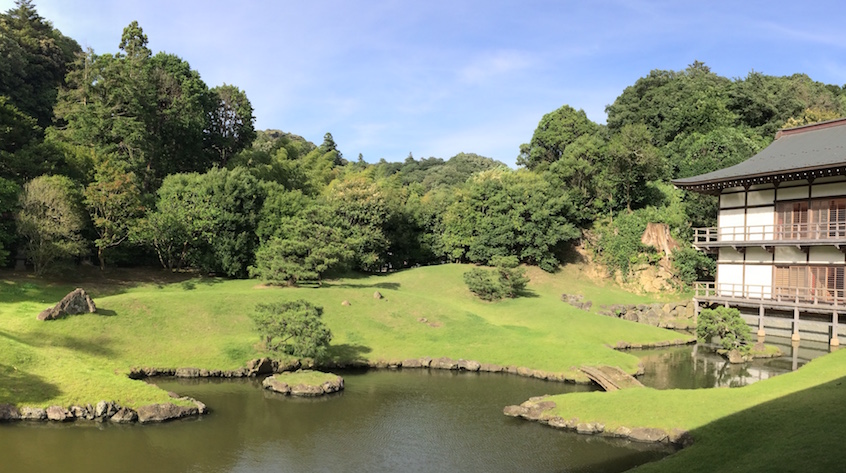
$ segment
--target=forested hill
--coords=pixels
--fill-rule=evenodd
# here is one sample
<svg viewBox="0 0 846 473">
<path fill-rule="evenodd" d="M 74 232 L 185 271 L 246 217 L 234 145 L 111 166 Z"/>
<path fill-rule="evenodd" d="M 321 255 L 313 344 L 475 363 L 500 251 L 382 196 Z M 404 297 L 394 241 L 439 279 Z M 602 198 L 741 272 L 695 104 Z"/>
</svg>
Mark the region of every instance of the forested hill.
<svg viewBox="0 0 846 473">
<path fill-rule="evenodd" d="M 534 134 L 519 149 L 518 170 L 474 153 L 461 153 L 448 159 L 407 157 L 373 164 L 345 156 L 329 132 L 318 146 L 290 132 L 254 130 L 253 109 L 246 92 L 231 84 L 209 85 L 178 55 L 151 51 L 141 25 L 130 23 L 113 52 L 84 51 L 38 14 L 32 0 L 18 0 L 14 8 L 0 15 L 0 217 L 0 262 L 11 267 L 24 259 L 35 272 L 57 270 L 87 260 L 101 265 L 159 265 L 173 269 L 187 267 L 237 277 L 253 276 L 280 283 L 315 282 L 329 272 L 349 269 L 373 271 L 446 261 L 489 263 L 493 257 L 516 255 L 521 262 L 554 272 L 575 241 L 585 240 L 598 260 L 625 275 L 634 264 L 655 262 L 656 254 L 639 243 L 646 222 L 667 222 L 676 238 L 688 238 L 690 226 L 709 225 L 715 216 L 714 199 L 679 192 L 667 183 L 668 179 L 698 174 L 741 162 L 767 145 L 778 128 L 841 117 L 846 109 L 846 95 L 840 86 L 819 83 L 802 74 L 779 78 L 752 71 L 745 78 L 725 79 L 698 61 L 682 71 L 653 70 L 624 90 L 607 109 L 607 126 L 589 121 L 584 112 L 565 105 L 543 116 Z M 685 280 L 706 276 L 712 263 L 694 251 L 683 250 L 675 259 L 679 278 Z M 296 132 L 296 122 L 279 125 Z"/>
</svg>

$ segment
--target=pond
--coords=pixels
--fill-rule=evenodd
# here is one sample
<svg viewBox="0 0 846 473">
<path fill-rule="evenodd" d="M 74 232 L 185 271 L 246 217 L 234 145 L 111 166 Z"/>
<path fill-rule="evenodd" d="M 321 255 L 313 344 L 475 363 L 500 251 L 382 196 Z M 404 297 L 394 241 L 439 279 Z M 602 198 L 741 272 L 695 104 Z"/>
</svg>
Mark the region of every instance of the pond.
<svg viewBox="0 0 846 473">
<path fill-rule="evenodd" d="M 347 471 L 386 472 L 620 472 L 667 455 L 671 451 L 659 447 L 566 432 L 502 415 L 503 406 L 520 403 L 532 396 L 591 390 L 595 388 L 500 374 L 411 369 L 344 372 L 346 391 L 320 400 L 289 398 L 261 389 L 260 380 L 182 380 L 162 378 L 154 380 L 161 388 L 200 399 L 214 411 L 208 416 L 156 425 L 118 425 L 78 422 L 69 424 L 27 423 L 0 424 L 0 472 L 137 472 L 246 473 L 276 471 L 330 472 Z M 646 374 L 640 378 L 645 385 L 661 389 L 739 386 L 787 372 L 828 351 L 828 345 L 806 342 L 794 347 L 789 340 L 767 339 L 781 348 L 785 356 L 734 366 L 715 354 L 694 346 L 632 351 L 644 360 Z"/>
<path fill-rule="evenodd" d="M 812 359 L 829 353 L 829 346 L 826 342 L 804 341 L 793 343 L 789 338 L 767 337 L 765 343 L 777 346 L 783 354 L 779 357 L 766 359 L 758 359 L 742 364 L 732 364 L 709 348 L 693 345 L 656 349 L 629 350 L 629 352 L 640 357 L 644 366 L 644 374 L 638 378 L 644 385 L 658 389 L 695 389 L 719 387 L 740 387 L 797 369 Z"/>
<path fill-rule="evenodd" d="M 287 398 L 261 389 L 258 380 L 192 380 L 158 379 L 155 383 L 163 388 L 201 399 L 215 411 L 199 419 L 185 420 L 156 425 L 115 425 L 78 422 L 72 424 L 36 423 L 0 424 L 0 456 L 3 472 L 166 472 L 241 473 L 279 471 L 324 472 L 354 471 L 371 472 L 618 472 L 664 457 L 670 451 L 643 444 L 579 435 L 502 415 L 503 406 L 521 403 L 531 396 L 588 390 L 593 388 L 499 374 L 419 370 L 388 371 L 344 372 L 347 388 L 343 393 L 320 399 Z"/>
</svg>

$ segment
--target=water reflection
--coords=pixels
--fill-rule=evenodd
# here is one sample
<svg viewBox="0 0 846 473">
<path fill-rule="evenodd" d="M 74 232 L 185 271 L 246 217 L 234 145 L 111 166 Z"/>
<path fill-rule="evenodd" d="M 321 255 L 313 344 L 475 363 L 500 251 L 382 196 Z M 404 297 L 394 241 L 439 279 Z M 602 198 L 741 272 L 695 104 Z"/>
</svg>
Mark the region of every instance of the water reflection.
<svg viewBox="0 0 846 473">
<path fill-rule="evenodd" d="M 504 416 L 501 409 L 536 395 L 594 389 L 500 374 L 418 370 L 386 371 L 344 373 L 347 389 L 341 394 L 319 399 L 300 399 L 280 396 L 261 389 L 257 380 L 156 380 L 162 388 L 201 399 L 213 409 L 212 414 L 199 419 L 144 426 L 125 426 L 79 422 L 71 424 L 35 423 L 0 424 L 0 471 L 29 472 L 57 471 L 72 472 L 228 472 L 247 473 L 273 471 L 464 472 L 564 471 L 569 472 L 620 472 L 670 453 L 649 445 L 579 435 Z"/>
<path fill-rule="evenodd" d="M 711 349 L 694 345 L 658 349 L 632 350 L 631 352 L 642 358 L 645 374 L 638 378 L 644 385 L 659 389 L 692 389 L 722 387 L 737 387 L 746 385 L 797 369 L 812 359 L 829 353 L 828 343 L 810 341 L 792 342 L 789 338 L 767 337 L 765 343 L 777 346 L 783 354 L 776 358 L 758 359 L 742 364 L 732 364 Z"/>
</svg>

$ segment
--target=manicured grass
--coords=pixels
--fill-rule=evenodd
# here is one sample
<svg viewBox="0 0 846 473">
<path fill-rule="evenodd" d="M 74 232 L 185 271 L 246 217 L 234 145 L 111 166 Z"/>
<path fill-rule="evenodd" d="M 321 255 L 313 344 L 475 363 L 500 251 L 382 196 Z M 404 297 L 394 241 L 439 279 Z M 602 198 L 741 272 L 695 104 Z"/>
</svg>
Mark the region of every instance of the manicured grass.
<svg viewBox="0 0 846 473">
<path fill-rule="evenodd" d="M 782 375 L 744 387 L 728 389 L 676 390 L 631 389 L 609 393 L 601 392 L 568 394 L 551 397 L 558 405 L 550 414 L 568 419 L 576 417 L 585 422 L 602 422 L 610 431 L 619 426 L 635 427 L 682 428 L 690 431 L 694 440 L 694 445 L 659 462 L 641 467 L 638 471 L 656 472 L 767 471 L 842 471 L 843 465 L 840 450 L 846 434 L 846 352 L 842 350 L 813 361 L 796 372 Z"/>
<path fill-rule="evenodd" d="M 191 279 L 173 282 L 171 277 L 147 277 L 145 282 L 90 276 L 66 284 L 0 273 L 0 377 L 0 402 L 29 405 L 92 403 L 105 398 L 128 406 L 167 401 L 166 395 L 153 386 L 127 379 L 125 375 L 132 366 L 191 367 L 228 370 L 243 366 L 248 359 L 263 355 L 248 315 L 258 303 L 304 298 L 324 308 L 324 318 L 334 335 L 331 352 L 335 359 L 399 360 L 425 356 L 473 359 L 482 362 L 525 367 L 575 375 L 574 369 L 583 364 L 613 364 L 633 373 L 638 361 L 635 356 L 609 349 L 619 341 L 649 343 L 685 338 L 676 333 L 578 310 L 560 301 L 560 293 L 582 293 L 596 304 L 651 302 L 651 299 L 595 284 L 582 277 L 574 265 L 553 276 L 533 269 L 527 297 L 495 303 L 482 302 L 467 291 L 461 276 L 470 266 L 441 264 L 385 275 L 347 278 L 327 282 L 321 289 L 264 287 L 253 280 Z M 49 322 L 36 321 L 36 315 L 78 285 L 90 291 L 100 311 Z M 384 294 L 382 300 L 372 297 L 377 290 Z"/>
<path fill-rule="evenodd" d="M 313 370 L 299 370 L 294 372 L 286 372 L 275 375 L 275 377 L 278 381 L 283 382 L 291 386 L 302 384 L 314 386 L 319 386 L 326 382 L 337 380 L 337 375 L 331 373 Z"/>
</svg>

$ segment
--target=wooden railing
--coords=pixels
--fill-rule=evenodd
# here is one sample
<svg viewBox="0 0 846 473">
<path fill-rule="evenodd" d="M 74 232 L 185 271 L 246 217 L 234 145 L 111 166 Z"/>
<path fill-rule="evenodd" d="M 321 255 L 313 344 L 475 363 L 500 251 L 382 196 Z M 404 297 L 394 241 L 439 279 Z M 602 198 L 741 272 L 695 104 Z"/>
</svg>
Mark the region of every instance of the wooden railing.
<svg viewBox="0 0 846 473">
<path fill-rule="evenodd" d="M 846 222 L 828 222 L 826 223 L 815 223 L 772 225 L 730 226 L 722 227 L 694 228 L 694 238 L 693 242 L 696 246 L 722 242 L 765 241 L 835 240 L 846 240 Z"/>
<path fill-rule="evenodd" d="M 846 289 L 820 287 L 782 286 L 719 283 L 711 282 L 695 282 L 695 298 L 705 300 L 715 298 L 725 299 L 730 298 L 756 300 L 764 300 L 789 303 L 838 306 L 846 304 Z"/>
</svg>

